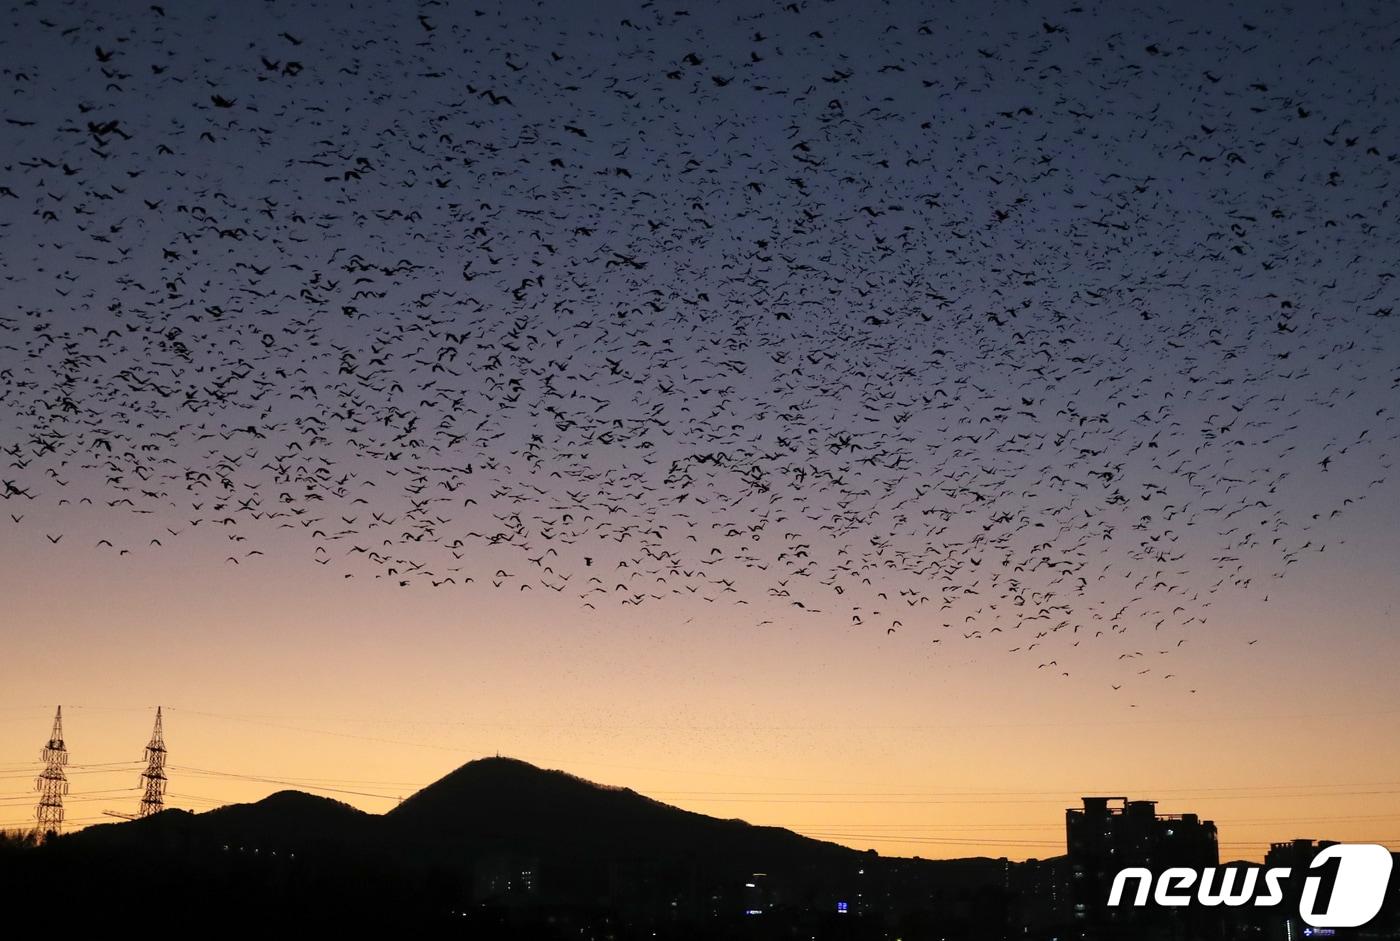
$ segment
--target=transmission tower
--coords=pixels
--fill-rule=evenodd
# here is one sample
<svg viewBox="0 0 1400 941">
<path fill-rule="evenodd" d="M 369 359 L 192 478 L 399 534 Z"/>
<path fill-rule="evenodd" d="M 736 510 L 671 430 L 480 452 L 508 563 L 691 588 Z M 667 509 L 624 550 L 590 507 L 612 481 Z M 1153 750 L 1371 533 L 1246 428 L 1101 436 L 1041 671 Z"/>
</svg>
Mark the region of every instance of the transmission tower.
<svg viewBox="0 0 1400 941">
<path fill-rule="evenodd" d="M 146 769 L 141 776 L 144 786 L 144 793 L 140 804 L 139 817 L 146 817 L 161 812 L 164 808 L 164 797 L 167 778 L 165 772 L 166 749 L 163 738 L 162 718 L 161 709 L 158 705 L 152 737 L 145 750 Z"/>
<path fill-rule="evenodd" d="M 45 835 L 58 833 L 61 829 L 64 817 L 63 798 L 68 792 L 68 783 L 64 769 L 68 762 L 68 753 L 63 738 L 61 711 L 60 705 L 56 712 L 50 738 L 47 744 L 41 752 L 45 767 L 36 780 L 36 788 L 40 795 L 36 810 L 36 818 L 40 832 Z"/>
</svg>

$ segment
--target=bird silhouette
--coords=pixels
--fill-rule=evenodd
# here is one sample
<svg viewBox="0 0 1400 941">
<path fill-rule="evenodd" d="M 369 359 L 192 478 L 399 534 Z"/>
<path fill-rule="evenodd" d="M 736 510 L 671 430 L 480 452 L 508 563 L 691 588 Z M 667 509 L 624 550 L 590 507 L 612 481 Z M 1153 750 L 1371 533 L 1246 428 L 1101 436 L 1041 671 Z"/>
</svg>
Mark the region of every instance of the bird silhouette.
<svg viewBox="0 0 1400 941">
<path fill-rule="evenodd" d="M 950 10 L 936 27 L 961 41 L 939 43 L 912 7 L 789 6 L 734 23 L 643 8 L 583 36 L 566 5 L 510 14 L 434 5 L 431 16 L 376 4 L 351 21 L 212 8 L 203 22 L 154 7 L 138 18 L 80 1 L 68 27 L 12 12 L 3 181 L 7 309 L 0 313 L 1 498 L 49 526 L 90 512 L 118 554 L 181 547 L 246 569 L 306 562 L 409 590 L 564 597 L 581 612 L 637 606 L 664 612 L 753 608 L 753 621 L 837 624 L 894 638 L 979 643 L 1004 658 L 1039 647 L 1041 668 L 1092 656 L 1127 663 L 1210 630 L 1217 597 L 1263 590 L 1341 537 L 1365 499 L 1394 500 L 1394 219 L 1380 208 L 1395 190 L 1393 56 L 1361 75 L 1345 35 L 1388 26 L 1382 10 L 1343 10 L 1353 31 L 1297 30 L 1283 14 L 1253 28 L 1187 22 L 1165 5 L 1134 6 L 1149 45 L 979 4 Z M 175 55 L 236 17 L 255 42 Z"/>
</svg>

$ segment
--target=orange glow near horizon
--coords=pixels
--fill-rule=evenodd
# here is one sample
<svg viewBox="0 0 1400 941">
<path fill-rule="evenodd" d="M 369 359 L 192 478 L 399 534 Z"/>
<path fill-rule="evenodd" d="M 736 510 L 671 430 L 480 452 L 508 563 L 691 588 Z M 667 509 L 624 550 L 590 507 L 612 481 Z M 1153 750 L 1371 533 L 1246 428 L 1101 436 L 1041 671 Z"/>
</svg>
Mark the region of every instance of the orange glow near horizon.
<svg viewBox="0 0 1400 941">
<path fill-rule="evenodd" d="M 1113 692 L 1117 666 L 1107 654 L 1062 678 L 968 641 L 932 647 L 912 630 L 890 635 L 785 623 L 745 607 L 657 608 L 639 615 L 583 611 L 561 599 L 521 598 L 488 589 L 405 590 L 309 564 L 216 567 L 188 555 L 133 554 L 116 565 L 94 553 L 47 551 L 33 528 L 0 547 L 9 634 L 0 715 L 1 827 L 32 823 L 33 776 L 55 703 L 62 703 L 73 768 L 66 816 L 74 827 L 107 820 L 101 811 L 134 812 L 142 752 L 157 702 L 164 706 L 170 770 L 169 805 L 198 811 L 298 786 L 377 813 L 469 760 L 498 753 L 645 794 L 692 811 L 774 825 L 886 855 L 1047 857 L 1064 853 L 1063 812 L 1091 792 L 1157 800 L 1161 813 L 1195 812 L 1218 823 L 1222 858 L 1260 860 L 1269 843 L 1301 837 L 1400 844 L 1400 688 L 1392 681 L 1400 640 L 1390 629 L 1394 589 L 1380 548 L 1392 522 L 1380 513 L 1368 529 L 1310 562 L 1305 576 L 1272 585 L 1267 605 L 1257 593 L 1221 598 L 1208 625 L 1171 658 L 1178 679 Z"/>
</svg>

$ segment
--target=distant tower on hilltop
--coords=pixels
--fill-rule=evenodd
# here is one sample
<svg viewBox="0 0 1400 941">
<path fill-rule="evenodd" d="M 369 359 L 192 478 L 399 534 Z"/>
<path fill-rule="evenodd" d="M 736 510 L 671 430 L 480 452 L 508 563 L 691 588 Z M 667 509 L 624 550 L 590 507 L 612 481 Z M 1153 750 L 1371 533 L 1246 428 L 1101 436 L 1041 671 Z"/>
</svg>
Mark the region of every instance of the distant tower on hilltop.
<svg viewBox="0 0 1400 941">
<path fill-rule="evenodd" d="M 61 711 L 61 705 L 56 711 L 50 739 L 41 752 L 45 767 L 36 780 L 36 788 L 40 795 L 36 810 L 36 817 L 39 831 L 45 835 L 58 833 L 61 829 L 64 817 L 63 798 L 68 792 L 68 784 L 64 768 L 68 762 L 68 753 L 63 737 Z"/>
<path fill-rule="evenodd" d="M 144 793 L 140 804 L 139 817 L 146 817 L 161 812 L 164 808 L 164 801 L 166 781 L 165 767 L 166 749 L 163 738 L 162 713 L 158 705 L 152 737 L 145 750 L 147 766 L 141 776 L 144 786 Z"/>
</svg>

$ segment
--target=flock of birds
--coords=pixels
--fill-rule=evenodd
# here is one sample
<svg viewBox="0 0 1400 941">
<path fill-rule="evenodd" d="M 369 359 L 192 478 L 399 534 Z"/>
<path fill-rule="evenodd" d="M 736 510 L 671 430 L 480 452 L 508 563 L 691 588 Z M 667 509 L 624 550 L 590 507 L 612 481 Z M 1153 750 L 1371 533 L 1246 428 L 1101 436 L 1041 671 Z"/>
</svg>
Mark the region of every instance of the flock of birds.
<svg viewBox="0 0 1400 941">
<path fill-rule="evenodd" d="M 298 558 L 411 589 L 561 594 L 585 609 L 638 605 L 752 606 L 759 623 L 808 619 L 941 643 L 977 643 L 1066 675 L 1075 646 L 1111 642 L 1136 673 L 1172 679 L 1155 658 L 1188 642 L 1220 590 L 1261 589 L 1328 542 L 1366 498 L 1394 499 L 1397 194 L 1400 17 L 1383 4 L 1282 13 L 1265 8 L 1076 5 L 787 2 L 662 5 L 385 3 L 133 6 L 28 0 L 6 14 L 0 176 L 0 440 L 5 520 L 64 548 L 63 511 L 98 513 L 109 535 L 77 550 L 119 555 L 213 545 L 226 567 Z"/>
</svg>

